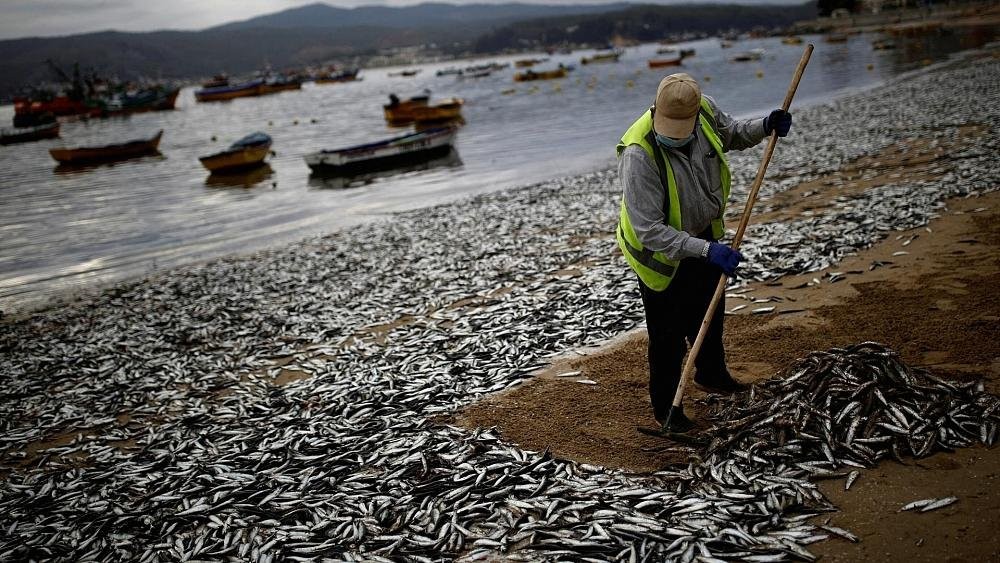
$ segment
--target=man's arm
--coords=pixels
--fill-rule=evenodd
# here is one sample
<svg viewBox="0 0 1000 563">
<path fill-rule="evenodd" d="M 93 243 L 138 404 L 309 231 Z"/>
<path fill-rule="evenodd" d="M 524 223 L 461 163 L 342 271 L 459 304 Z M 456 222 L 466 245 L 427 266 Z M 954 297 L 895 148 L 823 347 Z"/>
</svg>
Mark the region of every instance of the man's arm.
<svg viewBox="0 0 1000 563">
<path fill-rule="evenodd" d="M 632 226 L 639 240 L 645 248 L 665 254 L 670 260 L 680 260 L 684 258 L 702 256 L 706 241 L 669 226 L 664 213 L 665 195 L 655 164 L 643 148 L 635 144 L 625 148 L 620 157 L 618 171 L 623 190 L 626 209 Z"/>
<path fill-rule="evenodd" d="M 713 110 L 717 129 L 721 137 L 724 153 L 733 150 L 741 150 L 752 147 L 761 142 L 766 136 L 764 125 L 764 118 L 758 118 L 747 120 L 736 120 L 720 109 L 711 97 L 706 96 Z"/>
</svg>

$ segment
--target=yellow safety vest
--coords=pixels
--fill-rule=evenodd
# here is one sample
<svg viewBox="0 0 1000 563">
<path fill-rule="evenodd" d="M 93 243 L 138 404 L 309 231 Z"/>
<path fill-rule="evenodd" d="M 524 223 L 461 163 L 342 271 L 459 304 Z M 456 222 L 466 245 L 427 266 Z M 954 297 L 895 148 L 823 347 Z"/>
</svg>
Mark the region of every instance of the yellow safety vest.
<svg viewBox="0 0 1000 563">
<path fill-rule="evenodd" d="M 643 247 L 634 231 L 629 219 L 623 194 L 620 206 L 619 222 L 617 230 L 617 242 L 627 262 L 648 288 L 661 292 L 669 285 L 679 266 L 679 261 L 670 260 L 662 252 L 654 252 Z M 633 144 L 640 145 L 656 163 L 666 194 L 667 225 L 682 231 L 681 211 L 676 182 L 670 164 L 655 139 L 652 121 L 652 109 L 637 119 L 626 132 L 617 146 L 618 157 L 626 147 Z M 720 174 L 723 191 L 723 197 L 719 214 L 711 223 L 713 236 L 719 240 L 724 234 L 724 212 L 730 194 L 731 178 L 728 163 L 723 151 L 722 142 L 714 126 L 714 112 L 706 99 L 702 97 L 699 118 L 702 131 L 720 158 Z"/>
</svg>

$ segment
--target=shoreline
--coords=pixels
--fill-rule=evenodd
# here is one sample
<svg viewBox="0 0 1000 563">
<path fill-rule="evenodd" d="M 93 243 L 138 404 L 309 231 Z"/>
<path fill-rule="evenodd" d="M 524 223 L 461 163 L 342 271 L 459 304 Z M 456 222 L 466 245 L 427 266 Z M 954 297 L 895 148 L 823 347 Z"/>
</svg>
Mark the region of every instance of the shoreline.
<svg viewBox="0 0 1000 563">
<path fill-rule="evenodd" d="M 119 509 L 114 528 L 139 545 L 165 544 L 174 555 L 243 547 L 278 556 L 329 552 L 344 558 L 479 555 L 539 556 L 546 547 L 538 538 L 599 537 L 587 546 L 605 557 L 635 549 L 635 521 L 645 522 L 640 490 L 654 491 L 662 503 L 703 502 L 718 486 L 686 472 L 634 474 L 515 447 L 490 430 L 471 432 L 432 421 L 527 380 L 559 354 L 607 341 L 636 327 L 642 318 L 633 283 L 610 238 L 619 196 L 613 172 L 601 171 L 463 199 L 464 212 L 455 214 L 454 203 L 397 214 L 393 220 L 307 240 L 285 250 L 172 270 L 157 277 L 157 284 L 126 282 L 83 303 L 50 309 L 15 323 L 0 323 L 0 347 L 6 358 L 0 448 L 4 453 L 0 527 L 17 532 L 0 550 L 52 547 L 69 559 L 91 533 L 87 527 L 48 528 L 44 521 L 93 522 L 93 510 Z M 977 119 L 996 132 L 1000 108 L 955 105 L 951 91 L 995 86 L 1000 64 L 993 54 L 820 106 L 802 109 L 796 126 L 814 133 L 779 145 L 762 206 L 780 206 L 780 194 L 910 138 L 947 139 Z M 996 140 L 989 136 L 927 179 L 912 182 L 896 179 L 828 206 L 825 212 L 758 226 L 747 239 L 747 283 L 771 283 L 788 274 L 811 275 L 866 249 L 889 231 L 921 228 L 949 197 L 995 192 Z M 732 157 L 737 202 L 754 171 L 760 148 Z M 99 531 L 88 544 L 101 555 L 141 556 Z M 768 541 L 802 522 L 784 513 L 758 537 Z M 302 521 L 316 523 L 325 534 L 300 537 Z M 879 200 L 908 201 L 905 215 Z M 667 542 L 651 540 L 648 546 L 665 558 Z M 889 112 L 878 102 L 887 96 L 901 101 Z M 455 524 L 431 516 L 455 513 Z M 620 519 L 608 522 L 601 511 L 611 511 Z"/>
<path fill-rule="evenodd" d="M 348 220 L 345 225 L 331 229 L 306 227 L 294 230 L 300 234 L 281 236 L 279 241 L 262 245 L 251 250 L 219 253 L 211 250 L 199 252 L 203 257 L 179 264 L 157 266 L 156 258 L 146 259 L 135 265 L 126 267 L 105 277 L 99 272 L 91 272 L 99 280 L 82 285 L 76 281 L 56 290 L 37 289 L 26 291 L 26 298 L 10 299 L 0 310 L 0 322 L 12 322 L 68 304 L 79 303 L 99 297 L 100 293 L 122 284 L 134 283 L 146 280 L 150 283 L 159 275 L 188 267 L 200 267 L 218 260 L 237 259 L 252 259 L 256 256 L 277 252 L 298 244 L 308 244 L 310 240 L 353 228 L 359 225 L 392 219 L 396 215 L 443 205 L 459 205 L 476 197 L 467 195 L 446 195 L 443 202 L 402 211 L 393 211 L 385 215 L 381 213 Z M 923 67 L 914 69 L 897 76 L 862 87 L 845 89 L 831 97 L 809 99 L 796 106 L 797 111 L 834 104 L 840 99 L 859 95 L 925 74 L 958 63 L 982 50 L 972 49 L 949 55 L 948 59 Z M 499 187 L 496 191 L 529 189 L 533 186 L 550 182 L 564 182 L 577 175 L 608 170 L 602 165 L 595 165 L 577 174 L 566 175 L 528 184 Z M 168 256 L 176 252 L 176 247 L 158 251 Z M 71 277 L 80 276 L 75 274 L 66 274 Z M 608 163 L 614 162 L 609 156 Z"/>
</svg>

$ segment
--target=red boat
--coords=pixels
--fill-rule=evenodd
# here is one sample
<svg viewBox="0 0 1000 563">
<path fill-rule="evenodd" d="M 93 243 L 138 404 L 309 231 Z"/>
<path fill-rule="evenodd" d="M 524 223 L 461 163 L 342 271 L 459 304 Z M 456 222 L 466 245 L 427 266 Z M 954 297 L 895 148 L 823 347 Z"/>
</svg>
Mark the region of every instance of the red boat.
<svg viewBox="0 0 1000 563">
<path fill-rule="evenodd" d="M 22 116 L 37 115 L 49 113 L 56 116 L 84 115 L 90 117 L 100 116 L 104 111 L 102 107 L 90 104 L 83 100 L 72 99 L 68 96 L 60 95 L 48 100 L 35 100 L 23 97 L 14 97 L 15 116 Z"/>
</svg>

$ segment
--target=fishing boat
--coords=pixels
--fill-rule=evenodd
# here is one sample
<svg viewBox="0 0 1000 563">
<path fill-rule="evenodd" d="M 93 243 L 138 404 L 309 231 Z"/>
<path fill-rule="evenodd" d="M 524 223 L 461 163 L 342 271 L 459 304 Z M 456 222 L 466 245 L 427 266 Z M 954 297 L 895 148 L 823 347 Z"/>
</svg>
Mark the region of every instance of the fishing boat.
<svg viewBox="0 0 1000 563">
<path fill-rule="evenodd" d="M 345 69 L 338 72 L 331 72 L 322 73 L 315 77 L 314 81 L 318 84 L 335 83 L 347 82 L 361 80 L 358 76 L 360 68 L 354 68 L 352 69 Z"/>
<path fill-rule="evenodd" d="M 454 147 L 449 147 L 447 152 L 440 156 L 435 156 L 429 159 L 402 166 L 379 170 L 371 170 L 347 174 L 343 173 L 335 175 L 323 174 L 311 174 L 306 182 L 311 187 L 322 189 L 342 189 L 362 186 L 372 183 L 378 179 L 400 174 L 417 172 L 439 168 L 452 168 L 462 166 L 463 162 Z"/>
<path fill-rule="evenodd" d="M 417 124 L 455 120 L 461 117 L 461 111 L 464 101 L 460 98 L 450 98 L 433 105 L 417 106 L 411 109 L 411 114 L 413 119 Z"/>
<path fill-rule="evenodd" d="M 153 111 L 174 110 L 180 88 L 170 88 L 154 87 L 133 92 L 129 92 L 113 95 L 106 104 L 106 115 L 112 116 L 117 115 L 125 115 Z"/>
<path fill-rule="evenodd" d="M 139 156 L 156 153 L 163 132 L 161 129 L 154 137 L 143 140 L 135 140 L 124 143 L 94 147 L 68 148 L 54 148 L 49 150 L 51 157 L 61 164 L 74 165 L 123 160 Z"/>
<path fill-rule="evenodd" d="M 309 154 L 304 157 L 306 163 L 313 172 L 320 174 L 350 174 L 379 169 L 386 169 L 410 165 L 443 156 L 451 150 L 457 130 L 452 127 L 440 127 L 366 144 L 332 150 L 325 150 Z"/>
<path fill-rule="evenodd" d="M 618 62 L 619 59 L 622 53 L 617 51 L 610 53 L 600 53 L 587 57 L 581 57 L 581 64 L 588 65 L 586 64 L 605 63 Z"/>
<path fill-rule="evenodd" d="M 514 81 L 519 82 L 526 81 L 543 80 L 558 79 L 566 77 L 568 73 L 568 69 L 563 67 L 552 70 L 544 71 L 538 71 L 528 70 L 522 73 L 518 73 L 514 75 Z"/>
<path fill-rule="evenodd" d="M 829 43 L 843 43 L 848 41 L 848 35 L 844 33 L 830 33 L 824 37 L 824 40 Z"/>
<path fill-rule="evenodd" d="M 781 43 L 787 45 L 798 45 L 803 43 L 803 38 L 796 36 L 786 36 L 781 39 Z"/>
<path fill-rule="evenodd" d="M 649 59 L 648 64 L 649 68 L 655 68 L 675 66 L 680 66 L 682 63 L 682 57 L 675 57 L 677 58 L 663 59 Z"/>
<path fill-rule="evenodd" d="M 682 49 L 679 51 L 679 55 L 682 59 L 690 57 L 695 56 L 696 52 L 696 50 L 692 48 L 688 48 L 690 49 Z"/>
<path fill-rule="evenodd" d="M 242 97 L 259 96 L 263 91 L 264 80 L 256 79 L 250 81 L 233 85 L 227 84 L 227 85 L 201 89 L 195 92 L 195 97 L 198 102 L 224 101 Z"/>
<path fill-rule="evenodd" d="M 429 99 L 429 92 L 425 92 L 424 94 L 401 101 L 395 94 L 390 94 L 390 103 L 383 106 L 385 119 L 391 125 L 405 125 L 414 122 L 413 109 L 419 107 L 427 106 Z"/>
<path fill-rule="evenodd" d="M 212 173 L 223 172 L 230 172 L 259 166 L 269 154 L 272 141 L 270 136 L 261 132 L 256 132 L 242 138 L 234 143 L 225 151 L 199 158 L 202 165 Z"/>
<path fill-rule="evenodd" d="M 881 39 L 872 42 L 873 50 L 891 50 L 896 48 L 896 45 L 894 41 L 887 39 Z"/>
<path fill-rule="evenodd" d="M 748 62 L 761 60 L 765 52 L 765 49 L 753 49 L 753 50 L 742 52 L 733 56 L 730 60 L 734 62 Z"/>
<path fill-rule="evenodd" d="M 214 172 L 208 175 L 205 180 L 205 185 L 209 187 L 237 187 L 250 188 L 266 180 L 272 176 L 274 172 L 270 165 L 266 163 L 259 163 L 251 167 L 243 168 L 235 171 L 225 170 L 218 172 Z"/>
<path fill-rule="evenodd" d="M 675 53 L 678 51 L 677 47 L 671 46 L 661 47 L 656 50 L 656 54 L 670 54 Z"/>
<path fill-rule="evenodd" d="M 59 117 L 67 116 L 98 117 L 103 114 L 104 110 L 95 100 L 76 99 L 66 95 L 58 95 L 47 99 L 27 97 L 15 97 L 13 101 L 15 112 L 14 123 L 15 127 L 27 126 L 36 124 L 38 116 L 49 114 Z"/>
<path fill-rule="evenodd" d="M 537 64 L 545 62 L 549 60 L 548 58 L 542 58 L 538 59 L 534 58 L 517 60 L 516 60 L 514 64 L 516 68 L 529 68 Z"/>
<path fill-rule="evenodd" d="M 276 77 L 268 79 L 260 86 L 260 95 L 265 95 L 285 91 L 296 90 L 300 90 L 302 86 L 302 81 L 297 78 Z"/>
<path fill-rule="evenodd" d="M 59 137 L 60 125 L 56 120 L 52 122 L 29 127 L 20 127 L 0 129 L 0 145 L 3 145 L 28 142 L 45 139 Z"/>
<path fill-rule="evenodd" d="M 409 70 L 405 70 L 397 72 L 391 72 L 386 75 L 390 76 L 413 77 L 422 71 L 422 69 L 411 69 Z"/>
</svg>

